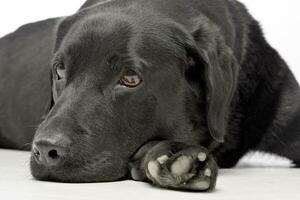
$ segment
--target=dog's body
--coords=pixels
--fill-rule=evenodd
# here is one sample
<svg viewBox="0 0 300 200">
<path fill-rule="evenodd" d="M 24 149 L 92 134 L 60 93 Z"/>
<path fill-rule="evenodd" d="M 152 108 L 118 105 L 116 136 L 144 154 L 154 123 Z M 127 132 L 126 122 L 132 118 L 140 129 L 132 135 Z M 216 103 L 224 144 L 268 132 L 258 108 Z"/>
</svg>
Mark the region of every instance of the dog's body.
<svg viewBox="0 0 300 200">
<path fill-rule="evenodd" d="M 209 189 L 205 184 L 184 184 L 187 180 L 177 183 L 165 174 L 158 174 L 157 163 L 147 163 L 170 151 L 188 156 L 203 151 L 194 145 L 206 146 L 221 167 L 233 167 L 244 154 L 251 150 L 261 150 L 284 156 L 300 164 L 300 94 L 299 86 L 286 64 L 277 53 L 265 40 L 258 24 L 247 12 L 243 5 L 233 0 L 131 0 L 99 1 L 86 1 L 82 8 L 74 15 L 64 19 L 54 19 L 27 25 L 0 40 L 0 147 L 23 149 L 33 140 L 36 126 L 41 122 L 48 105 L 52 108 L 35 135 L 35 143 L 59 130 L 72 138 L 70 132 L 89 132 L 91 137 L 100 130 L 109 131 L 104 122 L 114 124 L 120 123 L 120 127 L 109 127 L 115 131 L 122 132 L 126 137 L 110 135 L 113 139 L 101 147 L 96 146 L 102 139 L 89 145 L 102 152 L 103 148 L 111 154 L 125 159 L 119 162 L 118 175 L 104 171 L 111 178 L 103 177 L 93 179 L 86 175 L 78 179 L 64 175 L 57 169 L 52 171 L 43 169 L 32 160 L 32 173 L 36 178 L 64 181 L 85 181 L 114 180 L 124 176 L 130 158 L 140 148 L 135 159 L 131 173 L 133 178 L 139 180 L 149 179 L 162 186 L 183 189 Z M 104 89 L 101 97 L 95 93 L 94 83 L 103 86 L 105 81 L 98 79 L 91 74 L 101 73 L 92 67 L 102 62 L 100 54 L 110 48 L 114 49 L 107 54 L 128 55 L 134 58 L 140 57 L 140 61 L 132 59 L 135 63 L 140 62 L 151 67 L 151 72 L 160 71 L 152 80 L 153 85 L 158 84 L 161 91 L 156 93 L 156 88 L 142 85 L 147 93 L 140 93 L 131 99 L 135 104 L 127 103 L 122 113 L 114 114 L 123 117 L 117 120 L 105 111 L 95 111 L 100 105 L 93 103 L 98 98 L 108 98 Z M 54 49 L 54 60 L 62 50 L 71 57 L 67 71 L 68 83 L 61 83 L 54 75 L 52 90 L 49 78 L 49 65 L 53 56 Z M 100 104 L 112 108 L 112 114 L 120 104 L 109 104 L 117 96 L 108 101 L 104 100 Z M 213 158 L 209 158 L 208 165 L 213 172 L 213 178 L 216 175 Z M 179 62 L 186 67 L 177 71 L 166 66 L 179 66 Z M 83 142 L 82 136 L 76 136 L 80 142 L 75 148 L 88 144 Z M 77 69 L 73 69 L 71 77 L 70 63 L 76 63 Z M 129 121 L 130 128 L 124 125 L 123 118 Z M 168 182 L 159 178 L 159 175 L 170 178 Z M 183 72 L 184 83 L 177 75 Z M 111 62 L 122 59 L 114 55 Z M 76 159 L 72 158 L 66 161 L 81 163 Z M 210 189 L 214 187 L 215 180 L 211 180 Z M 93 44 L 101 44 L 104 49 Z M 94 57 L 95 52 L 99 52 L 99 56 Z M 70 166 L 78 171 L 78 166 Z M 143 81 L 147 84 L 147 75 Z M 156 144 L 164 139 L 164 143 Z M 82 104 L 83 100 L 89 107 Z M 96 126 L 102 127 L 97 131 Z M 127 143 L 124 147 L 120 143 Z M 137 132 L 145 134 L 140 136 Z M 140 147 L 145 144 L 145 148 Z"/>
</svg>

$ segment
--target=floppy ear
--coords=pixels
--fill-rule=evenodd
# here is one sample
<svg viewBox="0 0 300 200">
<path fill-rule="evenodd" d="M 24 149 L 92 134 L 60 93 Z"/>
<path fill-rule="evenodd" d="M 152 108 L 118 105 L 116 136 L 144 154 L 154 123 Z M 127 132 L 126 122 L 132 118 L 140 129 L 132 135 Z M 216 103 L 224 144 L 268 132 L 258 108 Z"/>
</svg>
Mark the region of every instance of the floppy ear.
<svg viewBox="0 0 300 200">
<path fill-rule="evenodd" d="M 236 60 L 230 48 L 226 44 L 218 31 L 212 32 L 199 27 L 192 34 L 193 38 L 186 44 L 187 57 L 189 65 L 186 72 L 187 79 L 194 91 L 195 90 L 199 90 L 199 85 L 204 84 L 205 99 L 206 105 L 206 115 L 208 127 L 211 135 L 216 141 L 221 143 L 224 142 L 224 136 L 226 136 L 228 120 L 230 113 L 232 99 L 236 88 L 238 75 L 238 68 Z M 201 77 L 202 82 L 198 81 Z"/>
<path fill-rule="evenodd" d="M 79 10 L 81 10 L 89 7 L 94 5 L 98 3 L 104 2 L 106 0 L 99 0 L 101 1 L 97 0 L 86 0 L 88 1 L 84 1 L 86 2 L 81 6 Z"/>
</svg>

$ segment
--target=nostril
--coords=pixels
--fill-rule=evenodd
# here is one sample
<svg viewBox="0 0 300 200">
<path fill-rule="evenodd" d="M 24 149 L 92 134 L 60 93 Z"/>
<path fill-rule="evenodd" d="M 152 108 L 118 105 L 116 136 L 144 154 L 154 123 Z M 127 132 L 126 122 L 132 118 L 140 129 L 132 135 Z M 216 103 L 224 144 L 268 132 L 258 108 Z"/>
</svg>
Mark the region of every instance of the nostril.
<svg viewBox="0 0 300 200">
<path fill-rule="evenodd" d="M 55 150 L 51 150 L 48 152 L 48 156 L 53 159 L 57 159 L 61 156 L 59 156 L 57 150 L 53 149 Z"/>
<path fill-rule="evenodd" d="M 33 157 L 37 164 L 43 165 L 49 167 L 59 166 L 59 165 L 63 164 L 68 157 L 69 148 L 62 145 L 53 144 L 54 142 L 52 141 L 42 140 L 40 141 L 35 141 L 33 145 L 32 156 Z"/>
</svg>

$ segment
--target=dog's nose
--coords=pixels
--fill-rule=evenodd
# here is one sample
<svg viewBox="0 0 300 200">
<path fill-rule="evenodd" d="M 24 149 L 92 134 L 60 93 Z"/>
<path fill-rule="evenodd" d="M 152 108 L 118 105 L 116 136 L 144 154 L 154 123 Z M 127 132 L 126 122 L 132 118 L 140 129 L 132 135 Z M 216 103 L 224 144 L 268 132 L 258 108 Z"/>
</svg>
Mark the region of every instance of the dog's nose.
<svg viewBox="0 0 300 200">
<path fill-rule="evenodd" d="M 63 160 L 66 157 L 67 151 L 68 153 L 67 148 L 53 143 L 54 142 L 46 141 L 37 141 L 39 142 L 34 142 L 33 147 L 33 155 L 35 159 L 38 163 L 49 167 L 58 166 Z"/>
</svg>

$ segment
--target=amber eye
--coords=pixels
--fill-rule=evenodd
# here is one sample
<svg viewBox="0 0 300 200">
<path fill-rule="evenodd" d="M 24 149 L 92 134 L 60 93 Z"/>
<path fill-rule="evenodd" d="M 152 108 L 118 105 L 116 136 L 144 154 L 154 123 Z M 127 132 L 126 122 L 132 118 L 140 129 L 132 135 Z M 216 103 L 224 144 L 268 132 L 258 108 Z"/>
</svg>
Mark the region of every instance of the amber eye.
<svg viewBox="0 0 300 200">
<path fill-rule="evenodd" d="M 127 71 L 122 75 L 122 76 L 119 82 L 122 85 L 128 87 L 132 87 L 130 88 L 136 87 L 141 84 L 142 80 L 139 75 L 135 72 L 131 70 Z"/>
<path fill-rule="evenodd" d="M 56 63 L 54 66 L 55 71 L 57 79 L 58 80 L 64 79 L 65 77 L 65 67 L 63 63 Z"/>
</svg>

